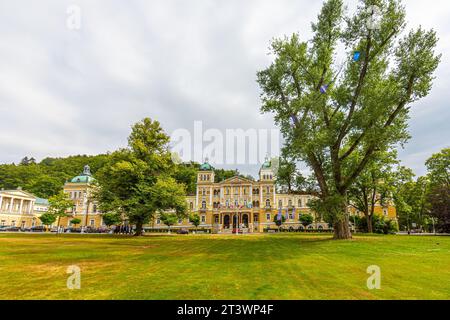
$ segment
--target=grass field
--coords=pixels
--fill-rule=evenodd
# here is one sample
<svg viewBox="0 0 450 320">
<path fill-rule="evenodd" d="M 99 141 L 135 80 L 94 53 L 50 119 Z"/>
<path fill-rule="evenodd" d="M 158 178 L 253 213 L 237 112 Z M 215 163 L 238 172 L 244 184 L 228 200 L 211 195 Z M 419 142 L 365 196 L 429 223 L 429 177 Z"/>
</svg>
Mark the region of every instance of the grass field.
<svg viewBox="0 0 450 320">
<path fill-rule="evenodd" d="M 450 237 L 364 236 L 357 236 L 351 241 L 330 241 L 330 235 L 309 235 L 295 234 L 227 236 L 170 236 L 164 235 L 136 238 L 124 236 L 95 235 L 15 234 L 0 234 L 0 299 L 450 299 Z M 78 265 L 81 269 L 81 290 L 70 290 L 66 288 L 67 268 L 71 265 Z M 368 265 L 378 265 L 381 269 L 381 290 L 367 290 L 366 281 L 369 276 L 366 272 Z"/>
</svg>

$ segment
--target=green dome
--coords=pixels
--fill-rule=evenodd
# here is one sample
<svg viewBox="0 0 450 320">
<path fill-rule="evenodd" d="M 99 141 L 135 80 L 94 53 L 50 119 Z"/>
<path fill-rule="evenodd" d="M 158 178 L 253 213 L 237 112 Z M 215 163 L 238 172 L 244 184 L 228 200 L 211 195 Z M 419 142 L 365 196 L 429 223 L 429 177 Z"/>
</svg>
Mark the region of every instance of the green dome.
<svg viewBox="0 0 450 320">
<path fill-rule="evenodd" d="M 89 183 L 93 181 L 95 179 L 91 176 L 80 175 L 71 179 L 71 182 L 74 183 Z"/>
<path fill-rule="evenodd" d="M 267 169 L 271 167 L 271 163 L 266 157 L 266 159 L 262 166 L 263 169 Z"/>
<path fill-rule="evenodd" d="M 95 180 L 92 176 L 90 170 L 90 168 L 87 164 L 84 168 L 83 173 L 71 179 L 70 183 L 89 183 Z"/>
<path fill-rule="evenodd" d="M 200 167 L 200 170 L 203 171 L 210 171 L 212 170 L 212 166 L 208 163 L 207 162 L 203 163 Z"/>
</svg>

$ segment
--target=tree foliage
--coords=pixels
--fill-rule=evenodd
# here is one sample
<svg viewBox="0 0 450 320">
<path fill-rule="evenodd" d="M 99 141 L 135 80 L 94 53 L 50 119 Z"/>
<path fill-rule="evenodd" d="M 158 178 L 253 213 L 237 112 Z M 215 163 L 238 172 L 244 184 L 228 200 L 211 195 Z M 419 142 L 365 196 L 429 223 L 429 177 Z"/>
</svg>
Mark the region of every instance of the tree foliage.
<svg viewBox="0 0 450 320">
<path fill-rule="evenodd" d="M 136 224 L 136 235 L 141 235 L 144 225 L 159 214 L 167 210 L 174 210 L 180 217 L 186 215 L 185 186 L 177 182 L 173 177 L 175 166 L 171 159 L 171 155 L 168 148 L 169 138 L 164 132 L 157 121 L 146 118 L 132 126 L 132 131 L 128 139 L 128 147 L 112 153 L 107 164 L 96 174 L 97 182 L 93 189 L 93 197 L 98 201 L 100 210 L 104 212 L 119 212 L 127 216 L 131 223 Z"/>
<path fill-rule="evenodd" d="M 348 16 L 345 12 L 342 0 L 326 0 L 316 22 L 312 25 L 313 37 L 310 42 L 301 42 L 299 34 L 274 40 L 271 46 L 274 62 L 266 69 L 258 73 L 258 82 L 262 90 L 262 111 L 274 113 L 275 121 L 280 127 L 286 141 L 285 151 L 293 160 L 305 162 L 315 174 L 320 190 L 321 208 L 331 208 L 332 204 L 338 204 L 339 210 L 334 210 L 331 216 L 336 238 L 345 239 L 351 237 L 348 216 L 345 212 L 346 202 L 346 192 L 377 155 L 408 139 L 407 124 L 411 104 L 428 94 L 431 89 L 433 74 L 441 58 L 434 53 L 437 41 L 436 33 L 432 30 L 427 31 L 421 28 L 407 32 L 403 38 L 398 39 L 405 29 L 405 11 L 399 0 L 361 0 L 354 16 Z M 369 28 L 367 22 L 371 15 L 368 9 L 372 5 L 377 5 L 381 10 L 380 24 L 378 29 Z M 342 66 L 338 63 L 337 51 L 338 45 L 345 45 L 346 57 Z M 352 54 L 357 51 L 362 53 L 360 60 L 354 60 Z"/>
</svg>

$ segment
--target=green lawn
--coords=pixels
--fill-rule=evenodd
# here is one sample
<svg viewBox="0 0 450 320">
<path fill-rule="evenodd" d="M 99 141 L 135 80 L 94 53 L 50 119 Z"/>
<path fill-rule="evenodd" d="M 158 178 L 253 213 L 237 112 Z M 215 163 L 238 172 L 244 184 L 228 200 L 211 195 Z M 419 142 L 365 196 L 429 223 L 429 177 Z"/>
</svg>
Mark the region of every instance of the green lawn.
<svg viewBox="0 0 450 320">
<path fill-rule="evenodd" d="M 291 234 L 269 235 L 212 236 L 202 235 L 177 236 L 157 235 L 138 238 L 123 236 L 100 235 L 0 234 L 0 299 L 450 299 L 450 237 L 364 236 L 357 236 L 351 241 L 332 241 L 329 235 L 313 235 Z M 368 290 L 366 285 L 367 275 L 366 270 L 369 265 L 378 265 L 382 270 L 381 290 Z M 67 277 L 66 270 L 69 265 L 78 265 L 81 269 L 81 290 L 69 290 L 66 286 Z"/>
</svg>

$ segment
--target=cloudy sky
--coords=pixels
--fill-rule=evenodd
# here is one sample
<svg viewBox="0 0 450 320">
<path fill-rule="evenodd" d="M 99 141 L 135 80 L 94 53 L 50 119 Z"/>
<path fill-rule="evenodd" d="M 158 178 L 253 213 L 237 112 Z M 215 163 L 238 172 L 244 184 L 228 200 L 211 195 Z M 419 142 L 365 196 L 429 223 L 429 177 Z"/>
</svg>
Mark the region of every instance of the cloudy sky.
<svg viewBox="0 0 450 320">
<path fill-rule="evenodd" d="M 270 39 L 299 31 L 306 41 L 310 35 L 310 22 L 314 20 L 322 4 L 320 0 L 137 0 L 121 1 L 117 0 L 77 1 L 50 0 L 32 1 L 0 1 L 0 163 L 18 162 L 24 155 L 33 156 L 39 160 L 47 156 L 65 156 L 75 154 L 96 154 L 114 150 L 125 145 L 131 124 L 147 116 L 159 120 L 169 134 L 180 127 L 193 131 L 194 120 L 203 120 L 203 128 L 237 128 L 250 129 L 274 128 L 271 115 L 260 115 L 259 89 L 255 81 L 256 71 L 265 68 L 272 60 L 267 54 Z M 413 168 L 418 175 L 426 172 L 423 163 L 430 155 L 450 145 L 450 110 L 448 106 L 450 81 L 450 2 L 446 0 L 406 0 L 407 18 L 410 27 L 423 26 L 436 29 L 440 38 L 438 49 L 443 55 L 432 93 L 413 107 L 410 129 L 413 138 L 399 155 L 403 163 Z M 74 5 L 81 9 L 81 27 L 73 29 L 68 11 Z M 254 165 L 240 169 L 254 175 L 259 167 Z M 354 7 L 356 0 L 347 1 L 350 8 Z"/>
</svg>

